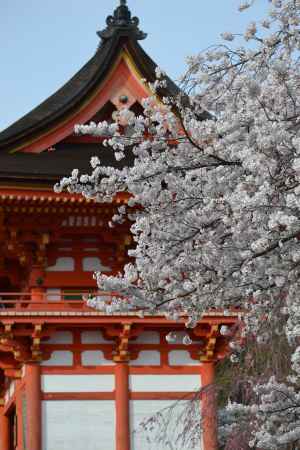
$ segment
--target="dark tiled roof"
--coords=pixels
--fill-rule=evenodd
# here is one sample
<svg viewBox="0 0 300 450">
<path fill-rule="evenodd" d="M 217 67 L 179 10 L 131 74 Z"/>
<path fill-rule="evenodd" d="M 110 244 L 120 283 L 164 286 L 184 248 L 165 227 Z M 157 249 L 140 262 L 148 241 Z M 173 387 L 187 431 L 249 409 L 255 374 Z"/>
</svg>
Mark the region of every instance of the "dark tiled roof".
<svg viewBox="0 0 300 450">
<path fill-rule="evenodd" d="M 24 140 L 28 140 L 57 124 L 59 120 L 77 109 L 87 97 L 101 82 L 124 47 L 129 51 L 143 77 L 150 81 L 155 81 L 155 71 L 156 65 L 153 61 L 144 51 L 136 40 L 129 35 L 124 36 L 122 32 L 118 32 L 110 40 L 103 41 L 96 53 L 80 71 L 75 74 L 63 87 L 34 109 L 16 122 L 0 133 L 0 151 L 3 149 L 11 149 L 21 144 Z M 179 91 L 175 84 L 168 78 L 168 85 L 166 91 L 161 95 L 174 94 Z"/>
<path fill-rule="evenodd" d="M 50 182 L 55 181 L 64 176 L 69 176 L 73 168 L 78 168 L 81 173 L 91 173 L 90 159 L 94 156 L 98 156 L 104 166 L 113 166 L 119 168 L 133 164 L 133 156 L 130 150 L 128 150 L 125 158 L 119 162 L 116 161 L 111 150 L 99 144 L 64 144 L 55 145 L 55 151 L 45 151 L 37 154 L 17 152 L 13 154 L 6 152 L 0 152 L 0 180 L 6 179 L 15 179 L 30 180 L 39 179 Z"/>
<path fill-rule="evenodd" d="M 156 65 L 153 61 L 144 51 L 137 41 L 147 37 L 138 27 L 138 18 L 132 17 L 126 2 L 122 0 L 112 16 L 108 16 L 106 29 L 98 33 L 102 41 L 95 55 L 66 84 L 50 97 L 26 115 L 0 133 L 0 180 L 8 178 L 36 178 L 55 179 L 68 174 L 75 166 L 84 171 L 88 170 L 90 157 L 97 153 L 95 146 L 89 145 L 81 145 L 57 144 L 55 153 L 44 151 L 38 154 L 28 154 L 19 152 L 11 153 L 15 148 L 25 146 L 28 141 L 33 141 L 59 123 L 78 109 L 100 84 L 113 65 L 121 51 L 125 48 L 130 54 L 143 77 L 149 81 L 154 81 Z M 168 78 L 166 89 L 162 90 L 161 96 L 178 94 L 178 87 Z M 117 166 L 116 162 L 105 148 L 102 157 L 103 164 Z M 131 163 L 133 158 L 128 158 L 124 163 Z"/>
<path fill-rule="evenodd" d="M 81 70 L 74 75 L 63 87 L 34 109 L 16 122 L 0 133 L 0 149 L 16 146 L 25 139 L 29 139 L 38 133 L 56 124 L 63 117 L 77 108 L 83 101 L 86 97 L 101 81 L 111 66 L 111 62 L 119 51 L 121 43 L 120 39 L 115 38 L 102 44 L 96 53 Z"/>
</svg>

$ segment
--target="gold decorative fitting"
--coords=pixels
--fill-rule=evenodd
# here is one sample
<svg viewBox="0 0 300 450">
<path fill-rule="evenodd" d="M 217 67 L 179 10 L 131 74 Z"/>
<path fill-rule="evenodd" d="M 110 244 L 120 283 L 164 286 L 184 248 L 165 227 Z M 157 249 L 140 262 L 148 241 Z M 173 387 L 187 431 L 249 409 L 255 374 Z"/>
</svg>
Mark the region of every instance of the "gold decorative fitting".
<svg viewBox="0 0 300 450">
<path fill-rule="evenodd" d="M 212 325 L 211 328 L 207 341 L 205 348 L 201 351 L 200 360 L 202 362 L 212 361 L 214 359 L 218 333 L 219 333 L 219 329 L 218 325 Z"/>
<path fill-rule="evenodd" d="M 130 355 L 128 349 L 129 340 L 130 336 L 131 328 L 131 324 L 123 324 L 123 327 L 118 339 L 119 343 L 115 352 L 114 353 L 113 360 L 116 362 L 125 362 L 130 360 Z"/>
</svg>

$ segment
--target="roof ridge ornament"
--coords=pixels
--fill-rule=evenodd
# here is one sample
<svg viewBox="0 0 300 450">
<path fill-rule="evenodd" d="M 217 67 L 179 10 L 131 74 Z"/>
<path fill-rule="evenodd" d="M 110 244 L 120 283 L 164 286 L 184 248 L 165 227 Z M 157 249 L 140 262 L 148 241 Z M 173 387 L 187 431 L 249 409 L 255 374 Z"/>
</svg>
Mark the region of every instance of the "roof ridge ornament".
<svg viewBox="0 0 300 450">
<path fill-rule="evenodd" d="M 120 0 L 120 4 L 115 10 L 113 14 L 107 17 L 106 22 L 107 26 L 104 30 L 96 32 L 103 42 L 113 37 L 115 33 L 119 33 L 122 35 L 129 35 L 133 37 L 137 40 L 142 40 L 146 38 L 147 34 L 142 31 L 138 28 L 139 23 L 139 19 L 136 17 L 132 17 L 131 12 L 128 7 L 126 0 Z"/>
</svg>

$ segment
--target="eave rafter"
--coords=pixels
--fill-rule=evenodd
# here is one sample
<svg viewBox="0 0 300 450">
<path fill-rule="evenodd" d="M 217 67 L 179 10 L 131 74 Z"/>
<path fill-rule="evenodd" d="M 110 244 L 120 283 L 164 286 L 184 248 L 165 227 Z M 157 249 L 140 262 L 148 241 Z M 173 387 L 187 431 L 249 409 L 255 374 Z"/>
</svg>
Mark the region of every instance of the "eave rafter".
<svg viewBox="0 0 300 450">
<path fill-rule="evenodd" d="M 22 335 L 14 332 L 14 324 L 5 324 L 3 329 L 0 333 L 0 367 L 7 364 L 15 367 L 30 361 L 41 361 L 43 358 L 43 354 L 40 347 L 42 335 L 42 324 L 35 324 L 31 330 L 28 330 L 26 334 Z"/>
<path fill-rule="evenodd" d="M 43 333 L 43 324 L 36 324 L 29 329 L 17 329 L 14 323 L 10 323 L 8 324 L 4 324 L 0 333 L 0 392 L 3 391 L 5 377 L 13 379 L 17 379 L 21 378 L 21 368 L 24 363 L 41 361 L 49 356 L 43 353 L 40 346 Z"/>
<path fill-rule="evenodd" d="M 0 335 L 0 351 L 6 353 L 12 353 L 15 360 L 19 362 L 23 362 L 31 359 L 31 353 L 26 338 L 15 338 L 11 332 L 9 333 L 4 333 Z"/>
<path fill-rule="evenodd" d="M 7 230 L 7 238 L 4 244 L 4 248 L 5 254 L 9 257 L 17 258 L 19 262 L 22 266 L 33 264 L 38 264 L 41 266 L 46 266 L 46 252 L 47 246 L 50 242 L 50 233 L 41 231 L 29 233 L 23 232 L 21 229 L 11 228 Z"/>
</svg>

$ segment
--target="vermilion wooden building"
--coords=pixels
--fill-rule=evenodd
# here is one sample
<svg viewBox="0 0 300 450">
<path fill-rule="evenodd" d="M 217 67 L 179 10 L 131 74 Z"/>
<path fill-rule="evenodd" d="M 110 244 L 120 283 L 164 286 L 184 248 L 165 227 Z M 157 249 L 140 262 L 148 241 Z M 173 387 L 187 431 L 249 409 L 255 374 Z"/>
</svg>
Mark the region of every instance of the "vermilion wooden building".
<svg viewBox="0 0 300 450">
<path fill-rule="evenodd" d="M 129 226 L 125 224 L 113 232 L 106 224 L 116 208 L 124 199 L 120 196 L 113 204 L 95 204 L 79 196 L 53 193 L 53 184 L 76 168 L 88 173 L 90 157 L 99 152 L 100 142 L 92 138 L 74 136 L 74 124 L 109 119 L 114 111 L 126 106 L 137 112 L 142 111 L 141 100 L 150 94 L 142 80 L 155 81 L 155 64 L 137 42 L 147 36 L 138 29 L 138 20 L 132 17 L 124 0 L 112 15 L 108 17 L 106 29 L 99 33 L 101 42 L 96 53 L 79 72 L 56 93 L 0 134 L 0 402 L 0 430 L 1 450 L 143 450 L 158 449 L 159 445 L 146 442 L 144 434 L 132 432 L 141 420 L 213 381 L 214 365 L 224 354 L 226 342 L 219 332 L 221 324 L 234 324 L 235 317 L 224 317 L 209 312 L 190 334 L 193 344 L 186 348 L 180 339 L 174 344 L 166 344 L 165 335 L 172 330 L 184 333 L 184 324 L 168 321 L 163 316 L 107 315 L 87 307 L 82 299 L 83 293 L 96 291 L 93 271 L 99 269 L 114 273 L 122 269 L 127 257 L 127 249 L 131 244 Z M 203 419 L 204 432 L 198 447 L 207 450 L 216 449 L 215 422 Z M 106 164 L 116 164 L 107 149 L 101 147 L 101 160 Z M 211 408 L 209 395 L 203 395 L 201 405 L 205 415 Z M 177 88 L 170 80 L 165 92 L 174 94 Z M 130 164 L 130 158 L 118 164 Z"/>
</svg>

